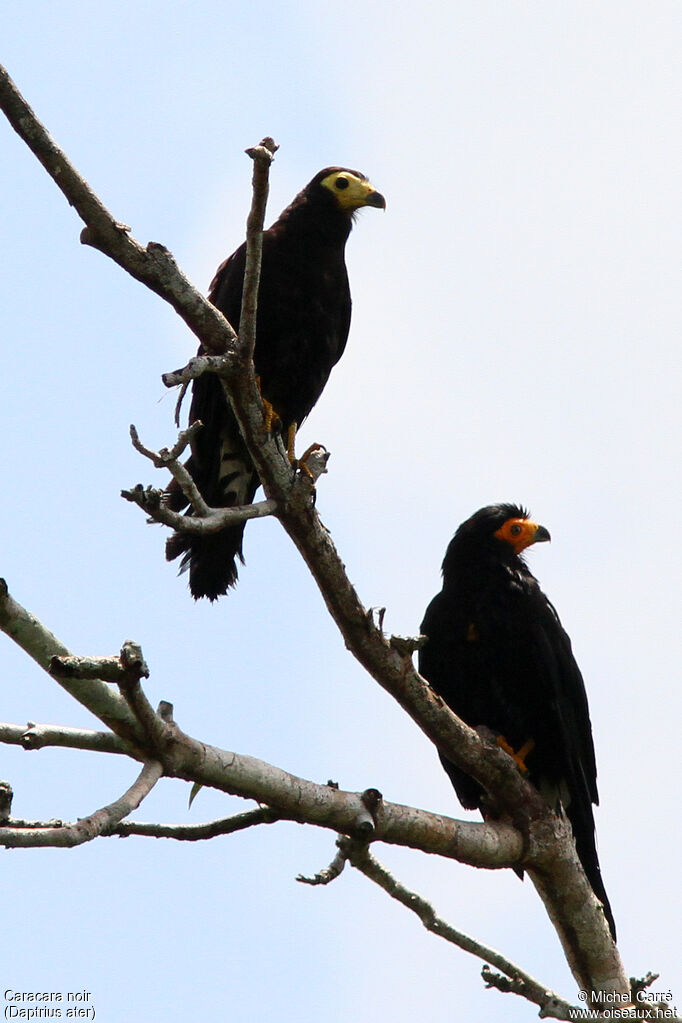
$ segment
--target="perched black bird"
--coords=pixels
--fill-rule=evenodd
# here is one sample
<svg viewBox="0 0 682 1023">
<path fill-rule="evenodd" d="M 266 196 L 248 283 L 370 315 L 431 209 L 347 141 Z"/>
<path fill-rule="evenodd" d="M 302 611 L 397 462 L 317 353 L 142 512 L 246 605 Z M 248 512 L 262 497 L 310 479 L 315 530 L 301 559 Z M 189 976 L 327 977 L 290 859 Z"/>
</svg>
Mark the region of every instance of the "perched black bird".
<svg viewBox="0 0 682 1023">
<path fill-rule="evenodd" d="M 287 433 L 302 423 L 318 400 L 332 370 L 344 351 L 350 325 L 351 299 L 343 251 L 357 210 L 365 205 L 385 209 L 385 199 L 359 171 L 330 166 L 319 172 L 264 234 L 254 360 L 263 396 L 276 412 L 278 428 Z M 203 421 L 186 465 L 206 502 L 215 508 L 251 503 L 259 481 L 219 381 L 210 374 L 195 380 L 189 419 Z M 166 554 L 168 561 L 182 555 L 181 571 L 188 568 L 191 595 L 215 600 L 237 581 L 236 558 L 241 560 L 244 523 L 208 537 L 176 533 L 167 541 Z M 244 243 L 218 268 L 208 296 L 237 330 L 239 324 L 246 249 Z M 179 512 L 188 504 L 178 486 L 170 484 L 167 505 Z"/>
<path fill-rule="evenodd" d="M 482 508 L 460 526 L 449 545 L 442 566 L 443 588 L 428 606 L 420 631 L 429 638 L 419 654 L 419 671 L 454 712 L 472 727 L 490 729 L 556 811 L 564 810 L 571 823 L 579 858 L 596 896 L 601 902 L 615 940 L 615 924 L 601 876 L 596 849 L 592 804 L 598 804 L 595 757 L 585 686 L 566 634 L 555 611 L 520 554 L 530 544 L 551 539 L 548 530 L 530 521 L 526 510 L 509 503 Z M 485 808 L 485 793 L 481 786 L 442 755 L 441 760 L 465 809 Z"/>
</svg>

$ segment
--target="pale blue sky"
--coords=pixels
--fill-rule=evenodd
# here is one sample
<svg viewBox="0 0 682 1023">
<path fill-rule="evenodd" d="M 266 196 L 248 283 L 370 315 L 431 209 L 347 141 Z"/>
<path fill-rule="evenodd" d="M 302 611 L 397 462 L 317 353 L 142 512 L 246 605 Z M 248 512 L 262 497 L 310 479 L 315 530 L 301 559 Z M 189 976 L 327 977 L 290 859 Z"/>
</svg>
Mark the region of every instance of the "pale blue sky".
<svg viewBox="0 0 682 1023">
<path fill-rule="evenodd" d="M 303 432 L 331 449 L 330 471 L 319 486 L 318 505 L 366 605 L 386 606 L 389 630 L 413 634 L 439 582 L 440 560 L 456 525 L 484 503 L 509 499 L 527 504 L 554 539 L 529 559 L 570 633 L 589 688 L 599 767 L 598 845 L 628 973 L 656 970 L 682 1006 L 678 976 L 679 707 L 680 163 L 680 7 L 673 3 L 423 3 L 412 8 L 350 0 L 340 5 L 140 2 L 51 4 L 26 1 L 4 16 L 0 58 L 82 174 L 140 241 L 163 241 L 201 288 L 243 237 L 251 169 L 243 149 L 270 133 L 282 146 L 272 170 L 270 221 L 321 166 L 338 163 L 364 170 L 387 198 L 387 212 L 362 214 L 347 247 L 355 313 L 347 352 Z M 217 606 L 195 605 L 163 555 L 163 533 L 117 495 L 130 484 L 163 482 L 128 446 L 129 422 L 152 447 L 171 442 L 174 400 L 159 379 L 194 353 L 194 339 L 170 310 L 98 253 L 79 244 L 80 221 L 6 124 L 0 131 L 4 368 L 0 377 L 5 483 L 0 569 L 15 596 L 77 653 L 113 654 L 128 637 L 141 642 L 151 669 L 149 698 L 173 701 L 180 726 L 199 738 L 263 758 L 297 774 L 351 789 L 380 788 L 386 798 L 460 816 L 458 804 L 428 742 L 347 655 L 299 558 L 275 522 L 249 524 L 240 586 Z M 347 873 L 326 890 L 301 888 L 293 877 L 320 869 L 334 854 L 332 834 L 282 824 L 201 845 L 109 839 L 75 851 L 16 852 L 3 858 L 5 931 L 0 952 L 0 988 L 90 991 L 102 1021 L 228 1017 L 236 1022 L 375 1020 L 528 1020 L 532 1007 L 482 988 L 477 962 L 450 950 L 361 877 Z M 531 885 L 401 850 L 378 848 L 378 855 L 452 922 L 518 959 L 531 973 L 570 997 L 574 986 Z M 135 776 L 133 764 L 69 751 L 22 752 L 3 748 L 0 773 L 14 784 L 16 815 L 73 819 L 115 798 Z M 93 725 L 92 718 L 4 641 L 2 719 Z M 188 812 L 186 786 L 162 781 L 138 817 L 196 822 L 246 806 L 204 791 Z"/>
</svg>

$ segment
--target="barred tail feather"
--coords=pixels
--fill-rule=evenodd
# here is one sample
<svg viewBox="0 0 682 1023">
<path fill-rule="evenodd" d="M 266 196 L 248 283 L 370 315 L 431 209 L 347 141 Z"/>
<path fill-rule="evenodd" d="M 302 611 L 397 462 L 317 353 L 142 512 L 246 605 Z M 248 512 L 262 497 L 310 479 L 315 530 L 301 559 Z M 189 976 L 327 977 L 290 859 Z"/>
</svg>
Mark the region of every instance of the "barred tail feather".
<svg viewBox="0 0 682 1023">
<path fill-rule="evenodd" d="M 212 601 L 225 594 L 238 578 L 237 559 L 243 564 L 242 544 L 245 523 L 240 523 L 214 534 L 200 535 L 176 532 L 166 542 L 166 560 L 171 561 L 181 556 L 180 573 L 188 571 L 190 592 L 195 599 L 206 597 Z M 240 436 L 235 437 L 227 424 L 220 447 L 220 461 L 216 479 L 211 486 L 201 479 L 198 471 L 192 474 L 205 500 L 212 507 L 235 507 L 252 502 L 259 482 Z M 177 510 L 187 504 L 184 495 L 178 496 L 171 483 L 167 491 L 169 506 Z M 185 514 L 193 515 L 191 510 Z"/>
</svg>

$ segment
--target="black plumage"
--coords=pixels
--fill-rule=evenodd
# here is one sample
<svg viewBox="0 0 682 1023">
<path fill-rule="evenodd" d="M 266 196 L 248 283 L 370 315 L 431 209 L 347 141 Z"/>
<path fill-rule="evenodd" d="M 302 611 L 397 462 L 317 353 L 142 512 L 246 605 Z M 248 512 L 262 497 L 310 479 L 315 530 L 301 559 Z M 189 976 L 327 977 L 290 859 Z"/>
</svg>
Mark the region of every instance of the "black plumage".
<svg viewBox="0 0 682 1023">
<path fill-rule="evenodd" d="M 356 210 L 364 206 L 385 208 L 385 200 L 360 172 L 330 166 L 319 172 L 264 234 L 254 357 L 262 395 L 275 409 L 278 427 L 284 432 L 301 424 L 318 400 L 331 371 L 345 349 L 350 323 L 351 301 L 344 252 Z M 189 421 L 202 421 L 187 466 L 205 501 L 215 508 L 252 503 L 259 481 L 234 416 L 223 395 L 221 384 L 213 375 L 205 375 L 194 382 Z M 167 541 L 166 556 L 169 561 L 183 555 L 181 570 L 188 569 L 191 595 L 214 600 L 237 581 L 237 557 L 241 560 L 244 523 L 209 536 L 193 536 L 179 531 Z M 246 250 L 244 243 L 218 268 L 208 296 L 237 330 L 240 317 Z M 167 504 L 176 511 L 188 505 L 177 485 L 170 484 Z"/>
<path fill-rule="evenodd" d="M 601 901 L 615 940 L 615 923 L 602 880 L 597 854 L 592 804 L 598 804 L 596 763 L 585 686 L 567 635 L 556 612 L 525 563 L 520 552 L 532 543 L 551 539 L 547 530 L 529 520 L 527 511 L 510 503 L 483 508 L 460 526 L 448 547 L 443 563 L 443 587 L 428 606 L 420 631 L 429 638 L 419 655 L 419 670 L 455 713 L 473 728 L 485 726 L 516 752 L 522 751 L 529 778 L 556 812 L 565 811 L 571 823 L 578 855 L 597 898 Z M 483 788 L 445 757 L 440 758 L 464 807 L 488 809 Z"/>
</svg>

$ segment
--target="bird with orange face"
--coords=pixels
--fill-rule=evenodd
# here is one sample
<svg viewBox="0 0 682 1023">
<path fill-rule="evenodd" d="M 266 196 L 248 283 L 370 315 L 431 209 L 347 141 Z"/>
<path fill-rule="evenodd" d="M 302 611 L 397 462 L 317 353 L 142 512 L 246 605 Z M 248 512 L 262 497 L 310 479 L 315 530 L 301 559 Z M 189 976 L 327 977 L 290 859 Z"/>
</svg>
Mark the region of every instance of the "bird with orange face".
<svg viewBox="0 0 682 1023">
<path fill-rule="evenodd" d="M 586 690 L 567 635 L 554 608 L 528 568 L 522 553 L 533 544 L 550 540 L 548 529 L 531 521 L 525 509 L 510 503 L 483 507 L 460 526 L 449 545 L 442 565 L 443 587 L 428 606 L 420 631 L 428 638 L 419 655 L 419 671 L 452 710 L 470 726 L 491 732 L 556 812 L 565 813 L 571 823 L 578 856 L 615 939 L 615 923 L 603 883 L 596 849 L 593 805 L 598 803 L 596 763 Z M 489 810 L 483 787 L 444 756 L 440 758 L 464 808 Z"/>
</svg>

